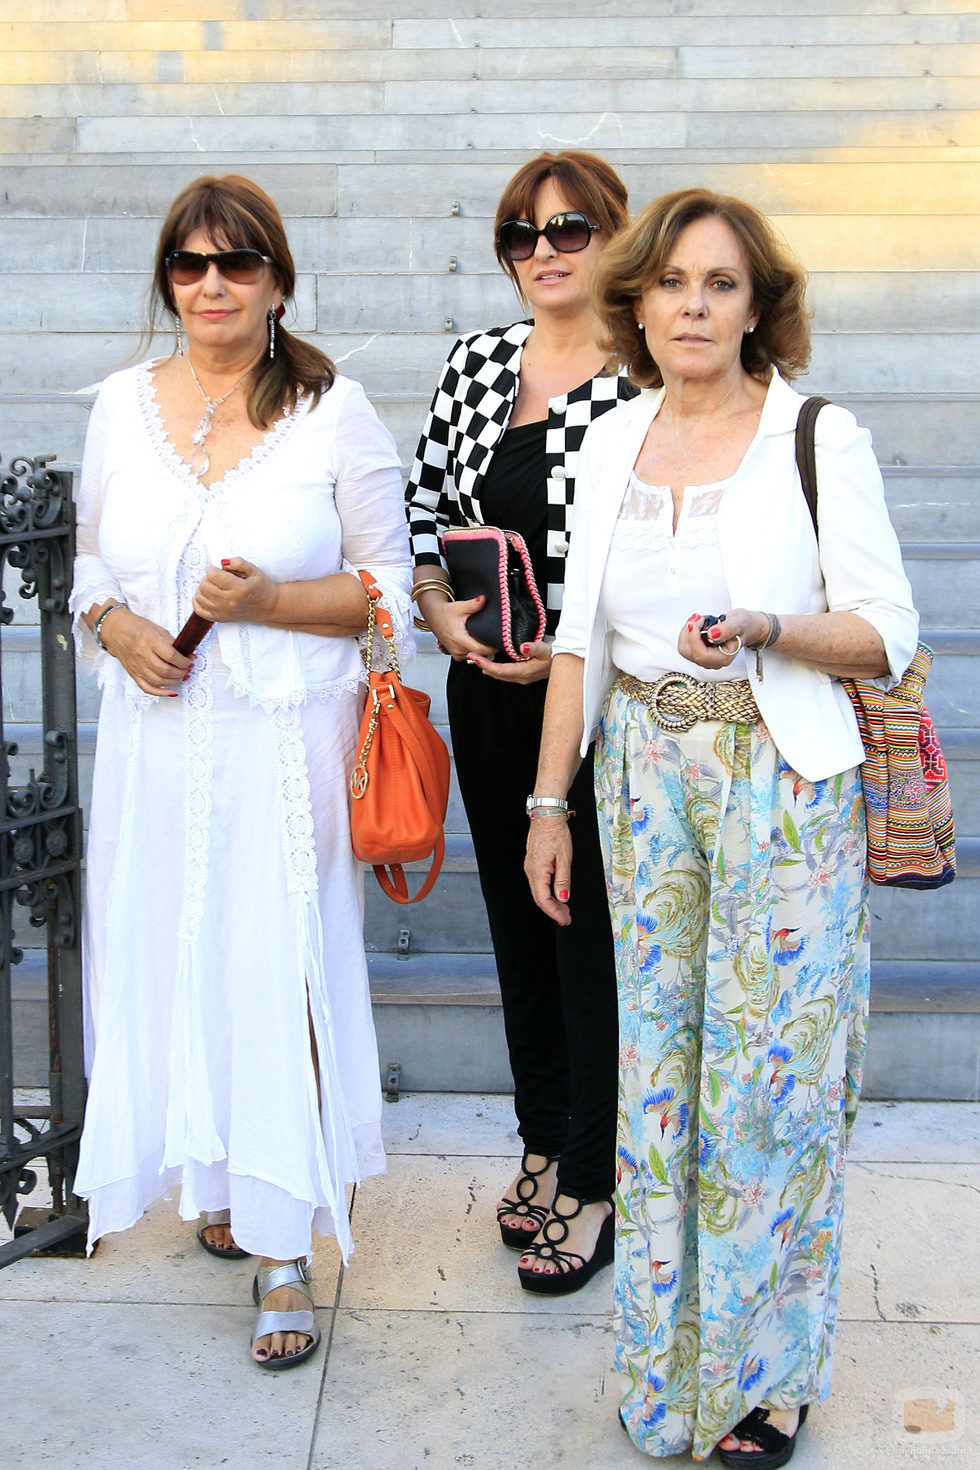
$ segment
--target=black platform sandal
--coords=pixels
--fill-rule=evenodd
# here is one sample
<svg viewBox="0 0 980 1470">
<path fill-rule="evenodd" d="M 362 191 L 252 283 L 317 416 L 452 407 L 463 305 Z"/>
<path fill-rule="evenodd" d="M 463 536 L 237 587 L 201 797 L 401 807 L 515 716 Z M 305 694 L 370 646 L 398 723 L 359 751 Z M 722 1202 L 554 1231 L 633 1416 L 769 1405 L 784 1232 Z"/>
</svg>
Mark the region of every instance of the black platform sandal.
<svg viewBox="0 0 980 1470">
<path fill-rule="evenodd" d="M 770 1410 L 760 1406 L 754 1409 L 729 1431 L 732 1436 L 747 1440 L 758 1446 L 758 1451 L 726 1450 L 719 1448 L 719 1457 L 728 1470 L 777 1470 L 788 1463 L 794 1454 L 797 1436 L 807 1417 L 808 1405 L 802 1405 L 799 1411 L 799 1421 L 794 1435 L 788 1435 L 768 1423 Z"/>
<path fill-rule="evenodd" d="M 504 1198 L 497 1210 L 497 1219 L 502 1241 L 508 1247 L 523 1250 L 532 1242 L 546 1220 L 551 1207 L 551 1201 L 546 1205 L 532 1203 L 538 1192 L 538 1182 L 551 1166 L 557 1163 L 557 1156 L 546 1157 L 545 1163 L 537 1172 L 528 1167 L 528 1150 L 524 1150 L 521 1163 L 521 1176 L 518 1180 L 515 1191 L 518 1197 L 516 1201 Z M 502 1217 L 515 1214 L 534 1222 L 534 1231 L 505 1224 Z"/>
<path fill-rule="evenodd" d="M 560 1295 L 580 1290 L 602 1267 L 612 1263 L 614 1256 L 613 1211 L 603 1220 L 591 1258 L 586 1259 L 577 1253 L 560 1249 L 569 1237 L 569 1223 L 580 1215 L 585 1202 L 578 1199 L 575 1209 L 566 1215 L 557 1209 L 557 1200 L 541 1232 L 544 1238 L 528 1245 L 525 1253 L 543 1261 L 553 1261 L 560 1268 L 554 1272 L 536 1272 L 530 1267 L 518 1266 L 518 1275 L 523 1289 L 541 1294 Z"/>
</svg>

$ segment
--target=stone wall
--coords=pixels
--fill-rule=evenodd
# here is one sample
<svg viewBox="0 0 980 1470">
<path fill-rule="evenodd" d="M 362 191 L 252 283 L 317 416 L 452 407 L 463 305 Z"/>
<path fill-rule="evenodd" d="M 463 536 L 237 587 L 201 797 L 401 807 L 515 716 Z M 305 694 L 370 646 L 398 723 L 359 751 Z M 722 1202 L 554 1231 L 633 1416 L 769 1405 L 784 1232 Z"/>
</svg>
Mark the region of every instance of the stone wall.
<svg viewBox="0 0 980 1470">
<path fill-rule="evenodd" d="M 70 465 L 80 457 L 92 385 L 136 352 L 149 264 L 161 217 L 178 189 L 203 172 L 245 171 L 266 187 L 284 211 L 299 272 L 294 321 L 367 388 L 409 462 L 433 382 L 455 332 L 516 317 L 517 301 L 493 259 L 490 234 L 497 196 L 516 166 L 541 148 L 588 147 L 604 154 L 623 171 L 636 209 L 664 190 L 700 183 L 745 196 L 770 214 L 810 269 L 815 338 L 808 388 L 848 404 L 872 430 L 928 639 L 939 651 L 929 699 L 951 758 L 964 879 L 947 900 L 879 894 L 875 910 L 895 961 L 970 963 L 975 984 L 980 877 L 980 616 L 976 292 L 980 199 L 980 17 L 976 0 L 540 0 L 530 11 L 508 0 L 462 0 L 449 21 L 442 0 L 38 0 L 0 0 L 0 457 L 50 451 Z M 4 637 L 4 696 L 7 721 L 35 721 L 33 630 L 23 627 Z M 449 943 L 466 948 L 455 903 Z M 94 694 L 82 691 L 82 722 L 94 717 Z"/>
</svg>

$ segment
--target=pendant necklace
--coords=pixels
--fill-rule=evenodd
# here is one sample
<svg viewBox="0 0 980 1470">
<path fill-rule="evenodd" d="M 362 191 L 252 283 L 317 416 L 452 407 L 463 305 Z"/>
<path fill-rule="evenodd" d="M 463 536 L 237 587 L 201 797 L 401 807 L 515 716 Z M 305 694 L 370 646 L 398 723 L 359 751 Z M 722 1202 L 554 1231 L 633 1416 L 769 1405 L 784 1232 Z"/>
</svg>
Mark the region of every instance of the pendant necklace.
<svg viewBox="0 0 980 1470">
<path fill-rule="evenodd" d="M 251 366 L 242 376 L 224 395 L 214 400 L 206 393 L 198 378 L 188 352 L 187 361 L 192 377 L 206 404 L 206 409 L 191 437 L 191 441 L 196 447 L 202 462 L 196 468 L 193 462 L 190 466 L 192 473 L 200 480 L 210 469 L 210 459 L 205 445 L 205 441 L 213 426 L 213 417 L 215 412 L 238 388 L 252 370 Z"/>
</svg>

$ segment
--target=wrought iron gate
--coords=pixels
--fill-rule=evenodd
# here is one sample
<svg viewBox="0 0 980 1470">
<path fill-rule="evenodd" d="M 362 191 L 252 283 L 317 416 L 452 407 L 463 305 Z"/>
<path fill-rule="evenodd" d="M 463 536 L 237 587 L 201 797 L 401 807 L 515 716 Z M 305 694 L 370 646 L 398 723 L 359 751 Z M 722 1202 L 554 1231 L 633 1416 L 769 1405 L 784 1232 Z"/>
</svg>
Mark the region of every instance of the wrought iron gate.
<svg viewBox="0 0 980 1470">
<path fill-rule="evenodd" d="M 52 1205 L 20 1214 L 20 1222 L 29 1226 L 0 1248 L 0 1266 L 78 1235 L 86 1226 L 85 1207 L 72 1192 L 85 1097 L 83 1058 L 80 942 L 81 815 L 78 803 L 76 708 L 71 622 L 68 609 L 74 550 L 74 515 L 71 472 L 51 469 L 48 457 L 13 459 L 9 469 L 0 468 L 0 573 L 19 572 L 21 598 L 37 598 L 40 622 L 42 751 L 38 770 L 31 768 L 20 785 L 12 781 L 11 758 L 18 755 L 17 743 L 7 739 L 3 721 L 9 703 L 4 698 L 0 724 L 4 803 L 0 815 L 0 1208 L 10 1229 L 17 1229 L 18 1201 L 34 1190 L 39 1162 L 47 1165 Z M 19 1103 L 15 1090 L 11 970 L 24 956 L 13 935 L 17 906 L 26 910 L 30 926 L 46 929 L 49 1038 L 48 1105 Z M 0 690 L 2 694 L 2 628 L 13 622 L 14 610 L 0 594 Z"/>
</svg>

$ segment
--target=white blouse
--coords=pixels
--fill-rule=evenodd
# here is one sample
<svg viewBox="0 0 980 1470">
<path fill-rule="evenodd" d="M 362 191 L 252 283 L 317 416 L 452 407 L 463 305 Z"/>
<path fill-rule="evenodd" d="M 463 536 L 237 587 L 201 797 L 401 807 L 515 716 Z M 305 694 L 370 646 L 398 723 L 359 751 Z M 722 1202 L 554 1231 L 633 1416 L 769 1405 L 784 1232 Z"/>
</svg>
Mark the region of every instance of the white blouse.
<svg viewBox="0 0 980 1470">
<path fill-rule="evenodd" d="M 257 447 L 220 481 L 205 487 L 172 448 L 158 410 L 150 362 L 112 375 L 103 383 L 92 412 L 78 498 L 75 582 L 71 600 L 79 661 L 98 670 L 101 683 L 128 678 L 119 663 L 101 654 L 80 614 L 109 597 L 126 601 L 134 612 L 176 632 L 190 614 L 201 571 L 191 546 L 201 547 L 212 564 L 232 555 L 250 560 L 276 581 L 305 580 L 363 568 L 373 572 L 394 624 L 401 657 L 412 657 L 409 565 L 399 462 L 394 443 L 358 384 L 340 375 L 313 409 L 308 398 L 278 420 Z M 214 629 L 233 691 L 267 707 L 298 705 L 355 686 L 364 675 L 357 640 L 227 622 Z"/>
<path fill-rule="evenodd" d="M 617 669 L 650 683 L 666 672 L 684 672 L 705 682 L 745 678 L 745 658 L 742 651 L 723 669 L 706 669 L 681 656 L 677 646 L 680 629 L 694 611 L 719 617 L 732 608 L 718 535 L 718 512 L 728 481 L 685 487 L 675 530 L 673 497 L 669 486 L 653 486 L 641 480 L 633 471 L 630 478 L 611 542 L 598 610 L 611 629 L 611 657 Z"/>
</svg>

